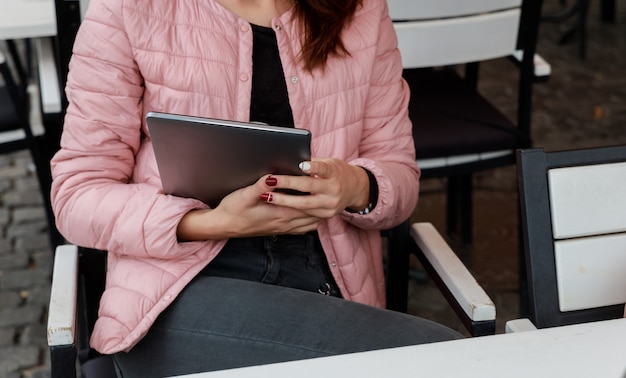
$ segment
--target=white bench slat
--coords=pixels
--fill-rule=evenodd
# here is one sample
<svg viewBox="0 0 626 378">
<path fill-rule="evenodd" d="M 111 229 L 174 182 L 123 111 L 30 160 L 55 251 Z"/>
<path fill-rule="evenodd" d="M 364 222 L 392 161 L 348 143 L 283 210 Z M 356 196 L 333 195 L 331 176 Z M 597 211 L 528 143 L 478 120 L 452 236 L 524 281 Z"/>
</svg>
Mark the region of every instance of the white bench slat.
<svg viewBox="0 0 626 378">
<path fill-rule="evenodd" d="M 416 223 L 411 226 L 411 234 L 425 256 L 466 313 L 472 320 L 479 321 L 494 320 L 496 315 L 495 305 L 458 257 L 441 236 L 431 223 Z"/>
<path fill-rule="evenodd" d="M 555 257 L 560 311 L 569 311 L 626 303 L 626 275 L 624 271 L 626 264 L 626 234 L 609 235 L 559 241 L 555 242 Z"/>
<path fill-rule="evenodd" d="M 626 231 L 626 196 L 624 195 L 626 186 L 626 163 L 608 164 L 553 169 L 548 172 L 554 239 L 561 239 L 593 235 Z"/>
</svg>

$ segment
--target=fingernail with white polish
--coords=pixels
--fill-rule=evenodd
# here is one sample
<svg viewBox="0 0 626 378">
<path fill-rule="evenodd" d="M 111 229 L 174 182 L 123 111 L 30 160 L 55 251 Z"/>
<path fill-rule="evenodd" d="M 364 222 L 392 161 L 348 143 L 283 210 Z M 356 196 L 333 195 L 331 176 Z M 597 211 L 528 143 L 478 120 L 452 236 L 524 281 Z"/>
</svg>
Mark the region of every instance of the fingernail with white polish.
<svg viewBox="0 0 626 378">
<path fill-rule="evenodd" d="M 302 162 L 299 164 L 299 168 L 304 172 L 307 172 L 311 170 L 311 166 L 310 162 Z"/>
</svg>

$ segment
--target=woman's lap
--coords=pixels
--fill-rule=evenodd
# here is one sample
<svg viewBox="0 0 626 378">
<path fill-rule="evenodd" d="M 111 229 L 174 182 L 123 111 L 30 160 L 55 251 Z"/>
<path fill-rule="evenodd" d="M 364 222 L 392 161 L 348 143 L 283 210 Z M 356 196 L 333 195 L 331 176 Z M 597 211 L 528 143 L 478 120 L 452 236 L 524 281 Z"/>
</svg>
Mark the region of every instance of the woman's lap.
<svg viewBox="0 0 626 378">
<path fill-rule="evenodd" d="M 124 377 L 166 376 L 286 361 L 447 340 L 463 336 L 436 323 L 409 315 L 376 308 L 337 298 L 295 289 L 228 278 L 199 276 L 185 289 L 177 299 L 157 320 L 145 338 L 128 353 L 115 354 L 116 364 L 124 370 Z"/>
</svg>

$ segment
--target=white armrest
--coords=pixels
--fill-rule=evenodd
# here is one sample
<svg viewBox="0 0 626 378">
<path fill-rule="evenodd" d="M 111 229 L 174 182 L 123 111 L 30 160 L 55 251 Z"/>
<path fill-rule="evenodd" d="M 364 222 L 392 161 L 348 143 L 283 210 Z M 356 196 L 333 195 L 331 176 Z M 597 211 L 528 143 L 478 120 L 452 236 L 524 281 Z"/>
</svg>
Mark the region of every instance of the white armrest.
<svg viewBox="0 0 626 378">
<path fill-rule="evenodd" d="M 511 320 L 506 322 L 505 327 L 505 333 L 514 333 L 519 332 L 532 331 L 537 330 L 536 326 L 527 318 L 517 319 Z"/>
<path fill-rule="evenodd" d="M 37 38 L 35 42 L 37 60 L 37 64 L 41 101 L 42 110 L 44 114 L 52 114 L 61 112 L 61 94 L 59 85 L 59 81 L 51 38 Z"/>
<path fill-rule="evenodd" d="M 77 283 L 78 259 L 78 248 L 74 245 L 61 245 L 56 248 L 54 263 L 52 283 L 48 319 L 47 332 L 48 346 L 54 346 L 73 344 L 75 339 L 76 313 Z"/>
<path fill-rule="evenodd" d="M 551 75 L 551 65 L 544 59 L 538 54 L 534 54 L 534 76 L 540 78 L 547 77 Z M 519 62 L 521 63 L 523 56 L 523 51 L 518 50 L 513 53 L 513 57 Z"/>
<path fill-rule="evenodd" d="M 494 303 L 448 245 L 431 223 L 417 223 L 412 225 L 411 234 L 427 260 L 428 260 L 469 318 L 475 321 L 482 321 L 495 320 L 496 312 Z"/>
</svg>

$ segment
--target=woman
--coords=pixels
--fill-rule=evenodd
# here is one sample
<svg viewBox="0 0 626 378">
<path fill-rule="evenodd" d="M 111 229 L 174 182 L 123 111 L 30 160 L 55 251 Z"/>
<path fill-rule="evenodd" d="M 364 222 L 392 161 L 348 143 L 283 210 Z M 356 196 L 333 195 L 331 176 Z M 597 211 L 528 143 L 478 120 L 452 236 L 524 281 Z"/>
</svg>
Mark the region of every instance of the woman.
<svg viewBox="0 0 626 378">
<path fill-rule="evenodd" d="M 80 245 L 109 251 L 107 281 L 91 343 L 96 350 L 114 356 L 120 377 L 181 374 L 457 338 L 456 332 L 417 318 L 380 309 L 385 306 L 380 231 L 406 219 L 417 204 L 419 171 L 415 163 L 410 121 L 407 114 L 408 90 L 401 77 L 401 62 L 385 0 L 217 0 L 193 1 L 93 0 L 76 39 L 66 90 L 69 103 L 60 150 L 52 161 L 53 177 L 52 199 L 59 228 L 67 239 Z M 144 117 L 149 110 L 243 121 L 251 120 L 311 130 L 313 159 L 300 165 L 306 176 L 263 176 L 254 184 L 233 192 L 213 209 L 198 200 L 164 195 Z M 312 194 L 301 196 L 290 195 L 275 189 L 292 189 Z"/>
</svg>

